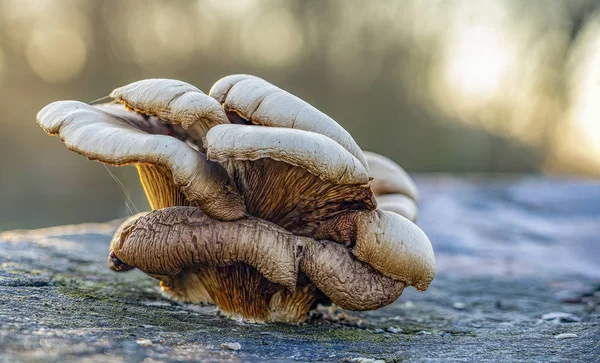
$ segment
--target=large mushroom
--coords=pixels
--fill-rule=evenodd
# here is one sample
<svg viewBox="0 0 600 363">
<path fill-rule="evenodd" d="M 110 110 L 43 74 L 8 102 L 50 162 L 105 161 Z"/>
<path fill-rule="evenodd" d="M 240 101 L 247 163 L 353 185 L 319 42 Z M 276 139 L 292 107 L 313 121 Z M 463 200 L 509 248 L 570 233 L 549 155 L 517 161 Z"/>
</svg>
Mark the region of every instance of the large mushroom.
<svg viewBox="0 0 600 363">
<path fill-rule="evenodd" d="M 278 321 L 301 322 L 317 303 L 333 303 L 350 310 L 367 310 L 379 308 L 396 300 L 408 285 L 424 291 L 435 276 L 435 262 L 430 242 L 422 231 L 409 220 L 416 216 L 416 188 L 404 171 L 394 163 L 377 154 L 363 153 L 347 131 L 332 119 L 304 101 L 255 76 L 235 75 L 220 79 L 212 88 L 208 96 L 189 84 L 172 80 L 144 80 L 116 89 L 110 96 L 126 107 L 115 104 L 91 106 L 75 101 L 54 102 L 38 113 L 38 122 L 47 133 L 59 135 L 68 148 L 95 160 L 116 165 L 135 164 L 153 211 L 130 217 L 116 232 L 109 250 L 109 267 L 117 272 L 137 268 L 159 280 L 164 290 L 177 300 L 195 303 L 214 303 L 228 316 L 250 322 Z M 387 195 L 406 198 L 413 203 L 400 202 L 378 210 L 377 203 Z M 396 206 L 414 205 L 414 209 L 401 209 Z"/>
</svg>

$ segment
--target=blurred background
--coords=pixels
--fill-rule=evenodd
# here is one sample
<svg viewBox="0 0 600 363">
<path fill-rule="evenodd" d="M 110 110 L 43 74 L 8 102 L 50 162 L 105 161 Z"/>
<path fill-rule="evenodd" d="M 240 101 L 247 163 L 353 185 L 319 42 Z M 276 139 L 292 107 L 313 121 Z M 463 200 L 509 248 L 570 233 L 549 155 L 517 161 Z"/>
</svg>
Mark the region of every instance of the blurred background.
<svg viewBox="0 0 600 363">
<path fill-rule="evenodd" d="M 384 153 L 411 172 L 478 173 L 547 173 L 583 177 L 600 177 L 600 1 L 585 0 L 445 1 L 419 0 L 385 1 L 338 1 L 216 0 L 186 1 L 0 0 L 0 230 L 30 228 L 61 224 L 114 219 L 148 207 L 133 167 L 109 168 L 68 151 L 57 138 L 48 137 L 35 122 L 35 114 L 47 103 L 64 98 L 90 102 L 108 95 L 113 88 L 144 78 L 157 77 L 183 79 L 207 92 L 216 80 L 230 73 L 248 73 L 260 76 L 308 101 L 344 126 L 363 149 Z"/>
</svg>

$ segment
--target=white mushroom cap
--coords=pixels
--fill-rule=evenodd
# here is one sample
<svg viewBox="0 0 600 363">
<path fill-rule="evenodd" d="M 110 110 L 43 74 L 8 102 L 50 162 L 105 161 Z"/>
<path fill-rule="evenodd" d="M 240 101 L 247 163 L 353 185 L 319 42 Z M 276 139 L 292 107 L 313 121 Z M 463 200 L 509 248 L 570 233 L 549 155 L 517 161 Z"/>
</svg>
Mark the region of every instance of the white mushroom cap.
<svg viewBox="0 0 600 363">
<path fill-rule="evenodd" d="M 38 123 L 48 134 L 59 135 L 67 148 L 91 159 L 114 165 L 124 165 L 134 163 L 143 163 L 162 166 L 171 172 L 174 183 L 180 187 L 189 200 L 194 201 L 209 214 L 224 220 L 238 219 L 245 215 L 245 208 L 235 187 L 225 172 L 218 164 L 208 161 L 204 155 L 176 138 L 163 135 L 152 135 L 132 126 L 128 120 L 77 101 L 60 101 L 49 104 L 37 114 Z"/>
<path fill-rule="evenodd" d="M 213 125 L 229 123 L 226 113 L 219 103 L 212 98 L 207 96 L 197 88 L 185 82 L 169 79 L 144 79 L 116 89 L 111 92 L 110 97 L 141 113 L 148 115 L 154 115 L 167 122 L 181 124 L 185 130 L 191 127 L 201 128 L 204 135 Z"/>
<path fill-rule="evenodd" d="M 370 166 L 369 175 L 372 179 L 369 185 L 376 196 L 379 209 L 391 211 L 399 214 L 414 222 L 417 218 L 418 212 L 417 202 L 419 197 L 417 188 L 415 184 L 408 174 L 400 166 L 390 159 L 384 156 L 371 152 L 364 152 Z"/>
<path fill-rule="evenodd" d="M 395 213 L 379 210 L 369 212 L 361 212 L 356 225 L 357 229 L 355 245 L 352 252 L 358 259 L 367 263 L 385 275 L 414 286 L 421 291 L 425 291 L 434 278 L 436 266 L 434 254 L 430 241 L 422 230 L 409 220 Z"/>
<path fill-rule="evenodd" d="M 419 198 L 417 187 L 406 171 L 393 161 L 385 156 L 371 152 L 364 151 L 364 154 L 369 164 L 369 176 L 373 178 L 370 184 L 373 191 L 377 196 L 387 194 L 404 194 L 417 202 Z"/>
<path fill-rule="evenodd" d="M 121 118 L 126 121 L 132 126 L 150 134 L 161 134 L 175 137 L 187 143 L 194 148 L 198 150 L 202 147 L 202 140 L 206 133 L 203 127 L 199 125 L 193 125 L 185 130 L 181 124 L 173 123 L 169 123 L 154 116 L 148 116 L 144 114 L 136 112 L 124 105 L 119 103 L 106 103 L 104 104 L 93 105 L 93 107 L 114 115 Z"/>
<path fill-rule="evenodd" d="M 305 101 L 281 89 L 258 77 L 247 75 L 232 75 L 223 78 L 216 82 L 208 93 L 221 103 L 227 111 L 233 111 L 246 120 L 258 125 L 300 129 L 301 130 L 310 131 L 324 135 L 332 139 L 342 146 L 349 152 L 368 170 L 369 166 L 363 153 L 350 134 L 334 120 Z"/>
<path fill-rule="evenodd" d="M 415 201 L 409 197 L 405 195 L 401 194 L 385 194 L 376 197 L 378 209 L 384 210 L 396 213 L 401 215 L 413 222 L 415 221 L 418 215 L 418 207 Z"/>
<path fill-rule="evenodd" d="M 323 135 L 302 130 L 230 124 L 215 126 L 207 134 L 206 139 L 207 155 L 210 160 L 224 162 L 230 159 L 237 160 L 255 160 L 268 158 L 303 168 L 312 174 L 326 181 L 341 184 L 365 184 L 369 183 L 369 177 L 363 165 L 351 154 L 333 140 Z"/>
</svg>

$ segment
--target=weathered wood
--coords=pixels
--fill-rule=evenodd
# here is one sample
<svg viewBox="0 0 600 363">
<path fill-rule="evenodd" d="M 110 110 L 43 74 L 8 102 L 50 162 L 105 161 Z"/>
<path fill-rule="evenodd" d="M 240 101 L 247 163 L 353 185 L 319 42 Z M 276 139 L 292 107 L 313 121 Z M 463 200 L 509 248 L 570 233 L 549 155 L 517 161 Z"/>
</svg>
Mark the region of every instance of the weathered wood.
<svg viewBox="0 0 600 363">
<path fill-rule="evenodd" d="M 497 179 L 430 176 L 416 179 L 421 191 L 421 210 L 418 223 L 431 239 L 438 261 L 438 275 L 427 292 L 421 294 L 409 288 L 395 304 L 376 311 L 359 313 L 320 309 L 311 323 L 299 326 L 279 325 L 241 325 L 221 317 L 210 307 L 191 307 L 172 302 L 161 295 L 154 280 L 136 271 L 117 275 L 106 268 L 107 247 L 117 222 L 57 227 L 31 231 L 13 231 L 0 234 L 0 361 L 73 361 L 85 359 L 92 361 L 139 361 L 150 358 L 160 361 L 218 361 L 222 360 L 261 361 L 270 358 L 279 361 L 339 361 L 362 357 L 393 361 L 452 360 L 471 361 L 502 360 L 561 361 L 566 360 L 595 361 L 600 355 L 600 262 L 600 183 L 539 178 L 535 177 Z M 541 316 L 554 312 L 574 313 L 575 318 L 567 315 Z M 576 334 L 573 338 L 560 339 L 564 333 Z"/>
</svg>

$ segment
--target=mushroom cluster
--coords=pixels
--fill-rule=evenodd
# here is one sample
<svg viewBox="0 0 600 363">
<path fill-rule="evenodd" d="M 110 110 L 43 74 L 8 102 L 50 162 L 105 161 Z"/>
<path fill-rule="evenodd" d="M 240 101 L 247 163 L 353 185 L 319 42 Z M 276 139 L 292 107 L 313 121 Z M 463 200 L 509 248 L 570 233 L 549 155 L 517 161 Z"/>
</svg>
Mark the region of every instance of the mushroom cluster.
<svg viewBox="0 0 600 363">
<path fill-rule="evenodd" d="M 405 171 L 392 161 L 378 154 L 363 152 L 348 132 L 332 119 L 301 99 L 255 76 L 234 75 L 223 78 L 214 84 L 208 95 L 188 83 L 166 79 L 146 79 L 114 90 L 110 95 L 115 102 L 94 106 L 76 101 L 60 101 L 49 104 L 38 113 L 37 121 L 49 135 L 58 135 L 67 148 L 91 159 L 117 166 L 132 164 L 137 168 L 141 182 L 153 211 L 132 216 L 120 226 L 111 242 L 108 260 L 109 268 L 118 272 L 136 268 L 157 279 L 165 293 L 182 302 L 215 305 L 229 317 L 249 322 L 301 322 L 317 304 L 334 304 L 348 310 L 369 310 L 391 304 L 409 284 L 421 291 L 427 289 L 435 274 L 435 260 L 429 239 L 413 222 L 417 214 L 417 189 Z"/>
</svg>

